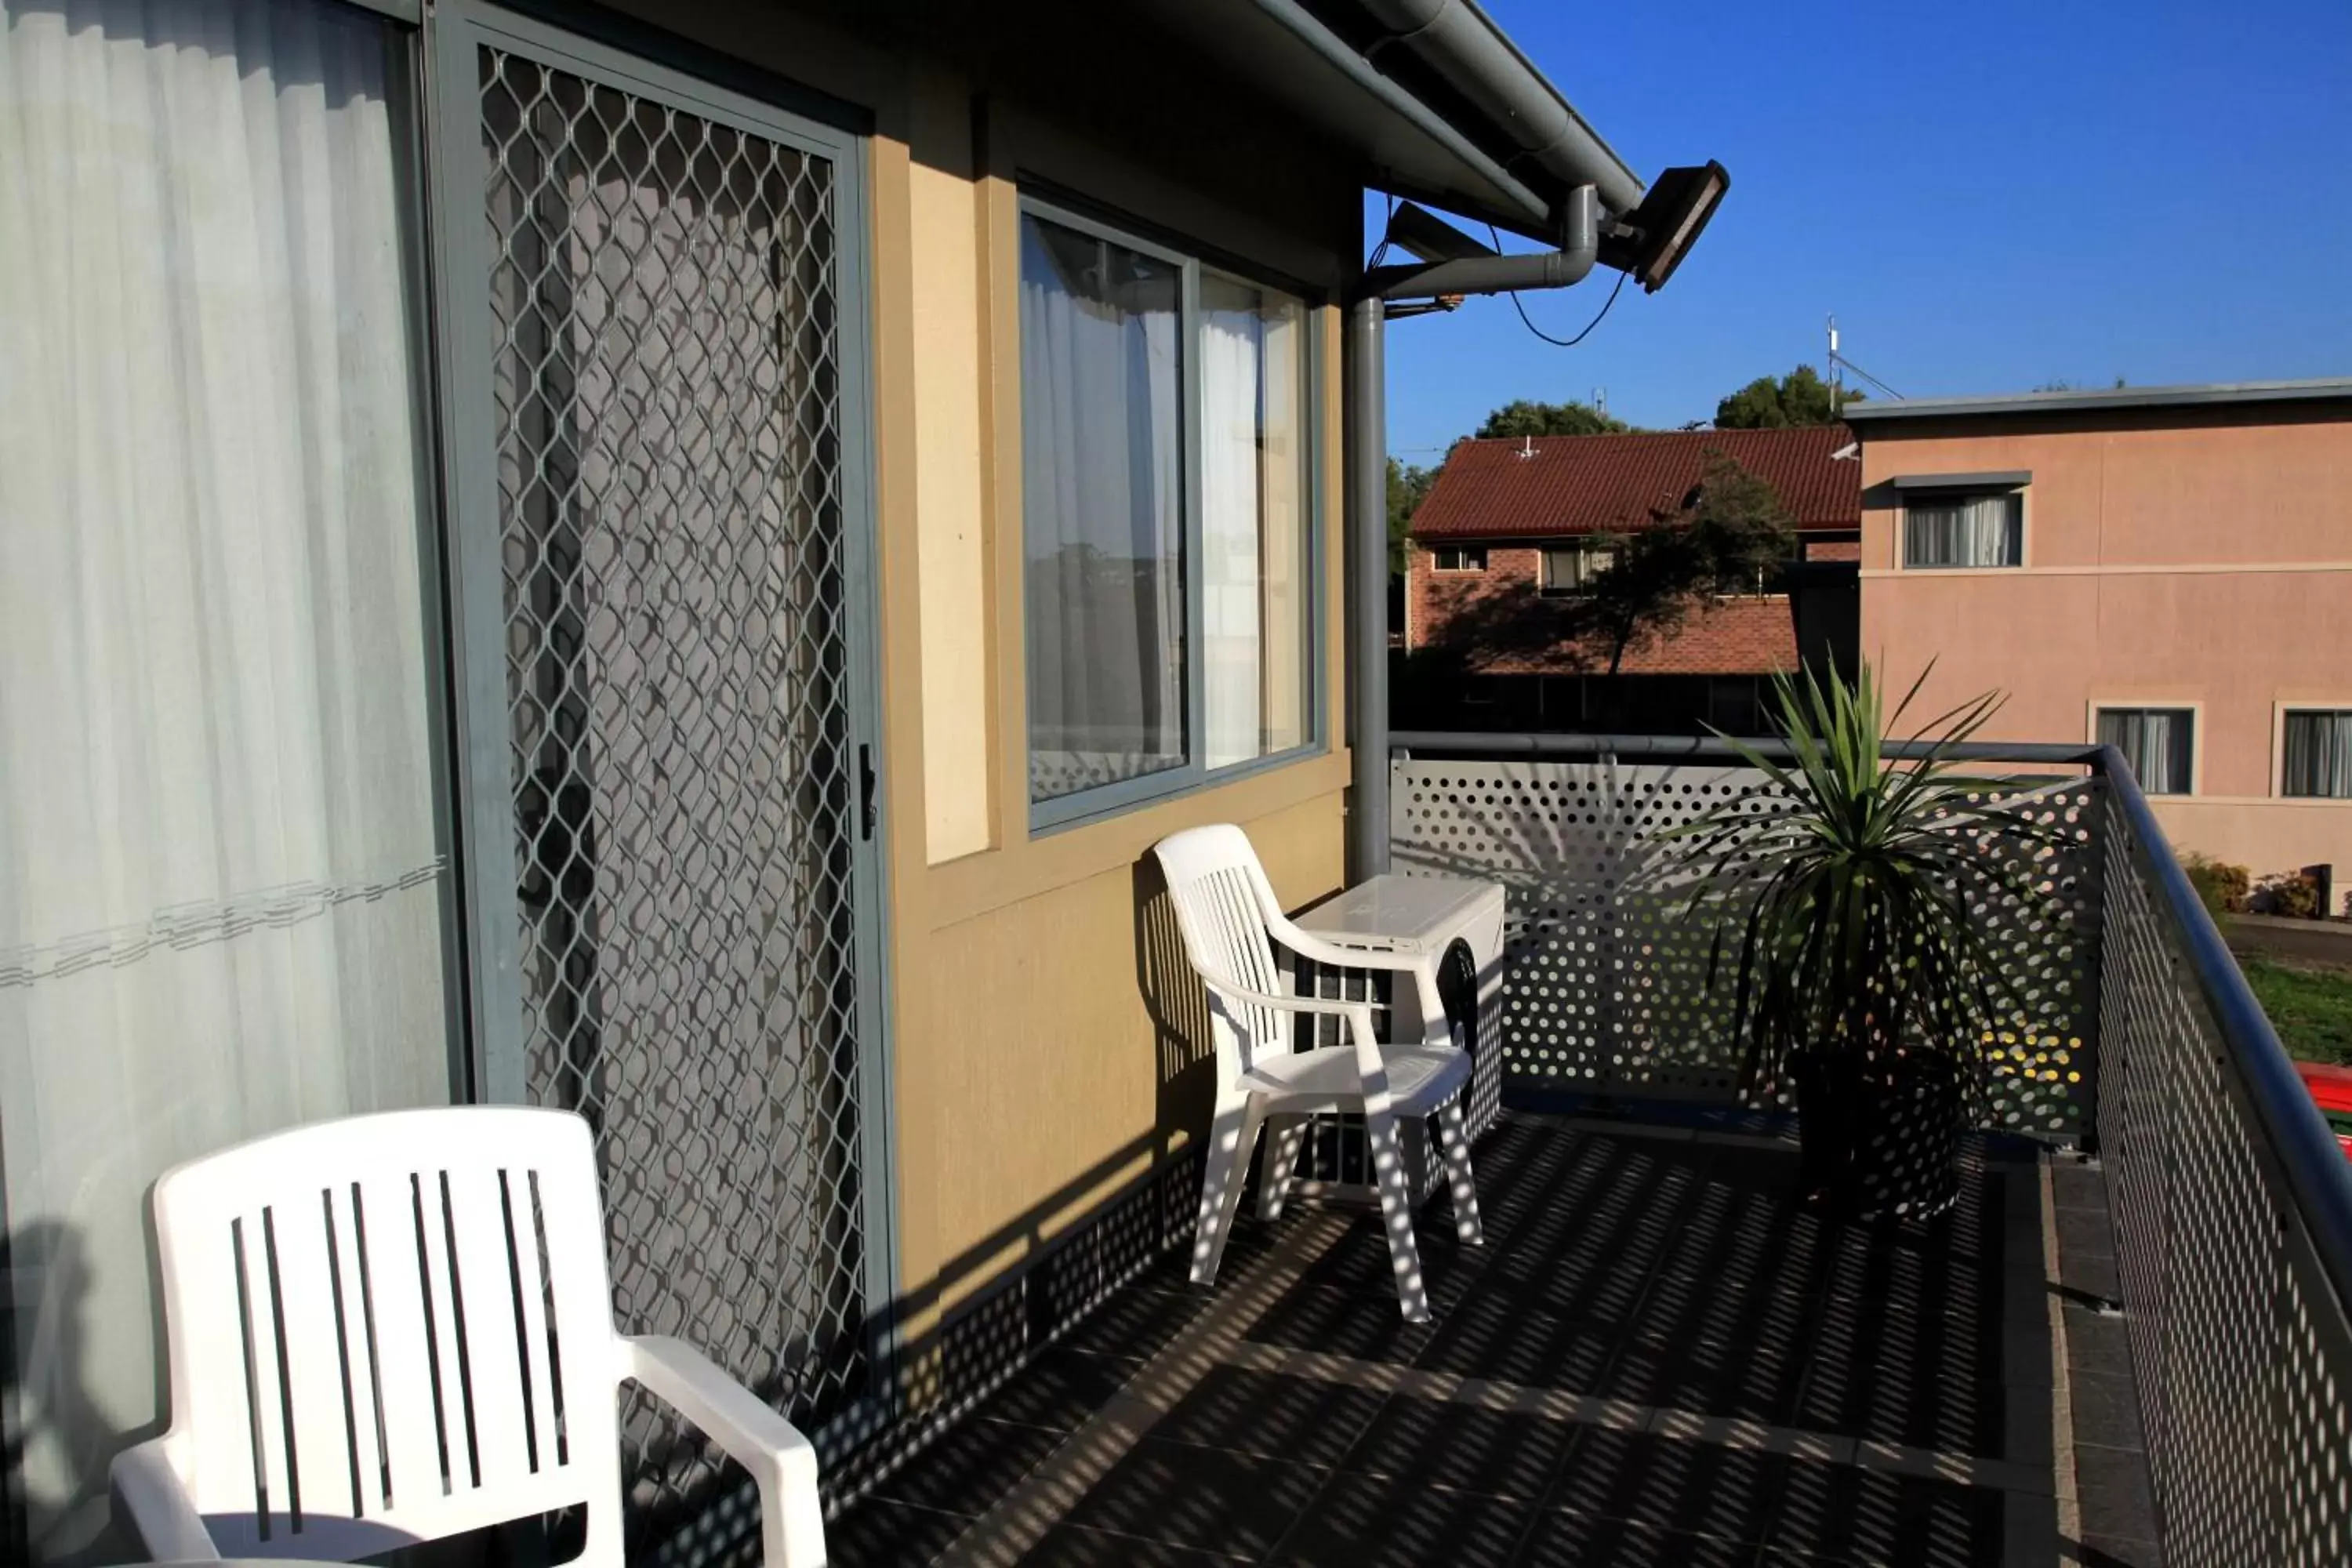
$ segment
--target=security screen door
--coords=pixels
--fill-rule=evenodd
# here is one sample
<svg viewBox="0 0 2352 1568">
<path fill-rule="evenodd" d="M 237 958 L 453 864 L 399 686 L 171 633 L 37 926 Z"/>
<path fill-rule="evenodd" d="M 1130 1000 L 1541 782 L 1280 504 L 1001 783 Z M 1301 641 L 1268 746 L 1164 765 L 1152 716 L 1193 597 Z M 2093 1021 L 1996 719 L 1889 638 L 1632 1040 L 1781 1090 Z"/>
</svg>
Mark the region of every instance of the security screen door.
<svg viewBox="0 0 2352 1568">
<path fill-rule="evenodd" d="M 865 554 L 856 142 L 773 110 L 562 34 L 478 14 L 458 44 L 442 43 L 446 80 L 469 80 L 479 161 L 445 196 L 453 221 L 481 226 L 445 252 L 488 289 L 453 304 L 452 340 L 480 360 L 450 428 L 495 432 L 458 503 L 478 570 L 458 577 L 476 585 L 467 659 L 476 773 L 502 773 L 494 802 L 478 777 L 472 809 L 484 861 L 510 836 L 514 877 L 477 893 L 491 1090 L 581 1112 L 596 1129 L 618 1317 L 625 1329 L 685 1337 L 811 1429 L 822 1428 L 875 1386 L 867 1308 L 887 1286 L 881 1208 L 866 1187 L 878 1095 L 864 1089 L 878 1039 L 868 595 Z M 635 1541 L 653 1548 L 711 1503 L 719 1457 L 649 1401 L 629 1413 Z"/>
</svg>

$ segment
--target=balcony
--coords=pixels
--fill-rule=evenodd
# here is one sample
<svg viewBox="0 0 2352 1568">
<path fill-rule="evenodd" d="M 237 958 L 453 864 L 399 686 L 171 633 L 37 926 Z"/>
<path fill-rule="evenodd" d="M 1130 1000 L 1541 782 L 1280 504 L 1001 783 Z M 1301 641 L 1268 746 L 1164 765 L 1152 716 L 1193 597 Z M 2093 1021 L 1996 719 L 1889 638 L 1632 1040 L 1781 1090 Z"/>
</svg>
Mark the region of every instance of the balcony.
<svg viewBox="0 0 2352 1568">
<path fill-rule="evenodd" d="M 832 1537 L 837 1563 L 1413 1563 L 1582 1564 L 2340 1563 L 2352 1558 L 2347 1447 L 2352 1181 L 2117 758 L 2095 748 L 1984 748 L 1992 768 L 2041 775 L 2014 804 L 2067 829 L 2036 870 L 2061 902 L 2055 920 L 1986 910 L 1992 934 L 2029 977 L 2037 1018 L 2011 1043 L 1989 1121 L 1968 1142 L 1959 1205 L 1934 1222 L 1866 1225 L 1825 1216 L 1800 1200 L 1790 1116 L 1769 1089 L 1742 1082 L 1720 999 L 1706 994 L 1699 943 L 1653 875 L 1663 829 L 1760 780 L 1705 742 L 1622 742 L 1580 755 L 1572 738 L 1407 737 L 1392 765 L 1391 856 L 1399 870 L 1482 875 L 1505 883 L 1511 906 L 1503 984 L 1477 1035 L 1503 1067 L 1504 1110 L 1478 1144 L 1486 1246 L 1455 1247 L 1439 1205 L 1421 1235 L 1435 1321 L 1399 1321 L 1381 1234 L 1354 1205 L 1347 1129 L 1319 1142 L 1325 1203 L 1239 1229 L 1213 1291 L 1185 1284 L 1183 1237 L 1197 1167 L 1182 1165 L 1085 1227 L 930 1351 L 932 1415 L 844 1465 Z"/>
</svg>

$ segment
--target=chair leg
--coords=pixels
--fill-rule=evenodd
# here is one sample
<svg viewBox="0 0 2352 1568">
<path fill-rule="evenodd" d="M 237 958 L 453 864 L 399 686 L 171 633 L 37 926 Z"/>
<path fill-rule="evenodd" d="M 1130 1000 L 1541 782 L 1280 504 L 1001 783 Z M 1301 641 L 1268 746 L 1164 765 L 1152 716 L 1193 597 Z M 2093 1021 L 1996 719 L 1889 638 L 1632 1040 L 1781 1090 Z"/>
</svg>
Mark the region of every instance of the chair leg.
<svg viewBox="0 0 2352 1568">
<path fill-rule="evenodd" d="M 1258 1213 L 1260 1219 L 1270 1221 L 1280 1219 L 1286 1203 L 1310 1118 L 1299 1115 L 1278 1115 L 1266 1118 L 1267 1159 L 1262 1174 Z"/>
<path fill-rule="evenodd" d="M 1206 1155 L 1206 1169 L 1191 1275 L 1193 1284 L 1213 1284 L 1237 1211 L 1249 1163 L 1263 1118 L 1263 1100 L 1255 1095 L 1220 1107 L 1213 1121 Z"/>
<path fill-rule="evenodd" d="M 1476 1196 L 1462 1096 L 1457 1096 L 1442 1108 L 1439 1113 L 1439 1134 L 1448 1177 L 1450 1201 L 1454 1216 L 1458 1239 L 1468 1245 L 1483 1245 L 1483 1235 Z"/>
<path fill-rule="evenodd" d="M 1392 1114 L 1382 1111 L 1365 1116 L 1368 1142 L 1403 1319 L 1411 1322 L 1427 1322 L 1431 1318 L 1424 1280 L 1412 1226 L 1411 1186 L 1398 1128 Z"/>
</svg>

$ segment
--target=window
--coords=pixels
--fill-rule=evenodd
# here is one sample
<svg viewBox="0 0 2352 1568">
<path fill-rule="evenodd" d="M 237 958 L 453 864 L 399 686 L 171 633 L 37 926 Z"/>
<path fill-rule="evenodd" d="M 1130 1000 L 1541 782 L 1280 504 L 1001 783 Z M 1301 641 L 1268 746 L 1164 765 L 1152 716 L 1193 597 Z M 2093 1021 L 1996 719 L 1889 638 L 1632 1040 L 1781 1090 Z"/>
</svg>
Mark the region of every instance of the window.
<svg viewBox="0 0 2352 1568">
<path fill-rule="evenodd" d="M 2192 793 L 2195 714 L 2191 710 L 2180 708 L 2101 708 L 2097 713 L 2097 741 L 2116 747 L 2123 753 L 2143 792 L 2147 795 L 2184 795 Z"/>
<path fill-rule="evenodd" d="M 1970 495 L 1953 493 L 1922 496 L 1906 500 L 1904 564 L 1910 568 L 2004 567 L 2022 565 L 2023 516 L 2022 491 L 2012 489 L 1995 493 Z"/>
<path fill-rule="evenodd" d="M 1312 435 L 1307 305 L 1297 298 L 1057 213 L 1023 212 L 1021 294 L 1030 795 L 1037 823 L 1058 822 L 1186 786 L 1211 772 L 1298 750 L 1314 742 Z"/>
<path fill-rule="evenodd" d="M 450 1100 L 445 939 L 452 876 L 436 817 L 428 502 L 422 478 L 421 302 L 404 262 L 416 240 L 408 168 L 414 35 L 357 8 L 307 0 L 201 0 L 98 14 L 27 0 L 0 1 L 0 169 L 19 171 L 0 242 L 0 340 L 11 346 L 0 399 L 9 456 L 0 466 L 0 653 L 10 711 L 0 731 L 0 837 L 11 888 L 0 1045 L 7 1263 L 0 1270 L 26 1421 L 3 1464 L 29 1500 L 31 1560 L 109 1558 L 107 1459 L 164 1416 L 145 1224 L 149 1184 L 177 1162 L 299 1121 Z"/>
<path fill-rule="evenodd" d="M 1547 548 L 1542 551 L 1541 572 L 1541 592 L 1548 595 L 1570 595 L 1584 592 L 1593 578 L 1614 564 L 1615 552 L 1612 548 L 1584 543 Z"/>
<path fill-rule="evenodd" d="M 1483 546 L 1435 547 L 1432 552 L 1433 570 L 1442 573 L 1472 573 L 1486 571 L 1487 563 L 1486 551 Z"/>
<path fill-rule="evenodd" d="M 2281 791 L 2286 796 L 2326 798 L 2352 798 L 2352 710 L 2287 711 L 2284 717 L 2284 748 Z"/>
</svg>

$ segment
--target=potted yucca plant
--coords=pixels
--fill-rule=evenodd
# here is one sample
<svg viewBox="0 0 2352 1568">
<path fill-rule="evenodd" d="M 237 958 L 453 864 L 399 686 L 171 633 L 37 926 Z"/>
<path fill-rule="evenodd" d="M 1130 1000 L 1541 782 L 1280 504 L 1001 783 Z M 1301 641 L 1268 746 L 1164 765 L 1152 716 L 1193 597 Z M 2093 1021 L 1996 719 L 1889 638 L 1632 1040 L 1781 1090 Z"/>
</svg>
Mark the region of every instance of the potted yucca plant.
<svg viewBox="0 0 2352 1568">
<path fill-rule="evenodd" d="M 1686 913 L 1716 921 L 1707 982 L 1712 989 L 1732 973 L 1733 1025 L 1746 1038 L 1743 1079 L 1750 1088 L 1787 1085 L 1794 1089 L 1808 1194 L 1865 1214 L 1917 1217 L 1943 1211 L 1957 1197 L 1959 1136 L 1987 1096 L 1995 1037 L 2023 1013 L 1978 913 L 1989 901 L 2048 906 L 2048 896 L 1999 840 L 2055 846 L 2059 837 L 2015 805 L 2024 781 L 1967 773 L 1952 753 L 1982 728 L 2002 701 L 1990 692 L 1920 726 L 1916 755 L 1886 757 L 1881 737 L 1901 723 L 1926 677 L 1885 717 L 1878 686 L 1866 665 L 1850 685 L 1842 676 L 1775 677 L 1775 708 L 1791 757 L 1782 763 L 1734 738 L 1722 736 L 1770 788 L 1729 801 L 1675 831 L 1670 865 L 1696 879 Z"/>
</svg>

